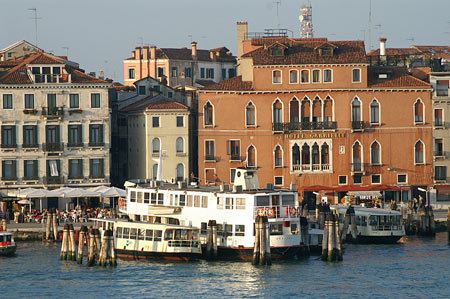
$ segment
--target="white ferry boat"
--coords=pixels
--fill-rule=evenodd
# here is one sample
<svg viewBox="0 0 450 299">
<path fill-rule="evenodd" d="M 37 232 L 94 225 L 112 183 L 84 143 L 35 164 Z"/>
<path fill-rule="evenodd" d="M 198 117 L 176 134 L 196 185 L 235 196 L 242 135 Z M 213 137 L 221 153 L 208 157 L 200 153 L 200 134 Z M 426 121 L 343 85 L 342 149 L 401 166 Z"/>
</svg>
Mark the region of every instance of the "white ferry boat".
<svg viewBox="0 0 450 299">
<path fill-rule="evenodd" d="M 357 236 L 356 240 L 351 240 L 360 243 L 394 243 L 396 242 L 405 235 L 405 230 L 401 213 L 400 212 L 388 209 L 374 208 L 369 208 L 356 205 L 353 206 L 355 213 L 357 232 Z M 339 223 L 341 230 L 344 224 L 345 214 L 349 206 L 343 205 L 337 205 L 335 206 L 331 206 L 331 209 L 336 209 L 339 214 Z M 346 233 L 351 235 L 351 225 Z"/>
<path fill-rule="evenodd" d="M 16 245 L 14 240 L 13 235 L 11 232 L 5 231 L 0 227 L 0 256 L 11 256 L 15 254 L 16 249 Z"/>
<path fill-rule="evenodd" d="M 297 254 L 302 246 L 301 243 L 298 196 L 297 191 L 287 190 L 260 189 L 255 169 L 237 168 L 233 191 L 226 184 L 219 187 L 187 186 L 181 182 L 177 185 L 166 185 L 153 181 L 143 184 L 136 184 L 132 187 L 128 181 L 127 196 L 125 201 L 120 203 L 120 211 L 127 214 L 132 219 L 147 221 L 152 217 L 163 215 L 168 215 L 179 220 L 181 225 L 201 228 L 200 235 L 200 240 L 205 250 L 207 239 L 207 226 L 210 220 L 217 222 L 217 237 L 215 241 L 217 246 L 217 257 L 223 259 L 239 259 L 248 260 L 252 258 L 254 243 L 254 220 L 257 215 L 267 215 L 270 226 L 270 242 L 272 259 L 288 258 Z"/>
<path fill-rule="evenodd" d="M 149 222 L 141 222 L 129 221 L 125 219 L 93 219 L 95 227 L 99 227 L 101 234 L 107 229 L 112 229 L 114 234 L 114 245 L 116 254 L 119 258 L 142 259 L 161 259 L 187 261 L 201 257 L 201 248 L 199 238 L 199 229 L 177 225 L 177 219 L 172 219 L 164 217 L 150 217 Z"/>
</svg>

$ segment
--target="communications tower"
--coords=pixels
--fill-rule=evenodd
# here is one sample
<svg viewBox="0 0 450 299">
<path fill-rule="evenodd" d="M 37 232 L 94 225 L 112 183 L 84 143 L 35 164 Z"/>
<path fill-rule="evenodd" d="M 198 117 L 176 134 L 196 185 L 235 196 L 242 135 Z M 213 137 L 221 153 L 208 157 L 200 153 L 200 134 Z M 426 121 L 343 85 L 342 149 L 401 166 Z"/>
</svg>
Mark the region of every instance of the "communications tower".
<svg viewBox="0 0 450 299">
<path fill-rule="evenodd" d="M 300 37 L 303 38 L 312 38 L 314 34 L 313 28 L 312 17 L 312 8 L 311 1 L 308 1 L 308 4 L 301 7 L 300 10 L 301 13 L 299 17 L 300 25 Z"/>
</svg>

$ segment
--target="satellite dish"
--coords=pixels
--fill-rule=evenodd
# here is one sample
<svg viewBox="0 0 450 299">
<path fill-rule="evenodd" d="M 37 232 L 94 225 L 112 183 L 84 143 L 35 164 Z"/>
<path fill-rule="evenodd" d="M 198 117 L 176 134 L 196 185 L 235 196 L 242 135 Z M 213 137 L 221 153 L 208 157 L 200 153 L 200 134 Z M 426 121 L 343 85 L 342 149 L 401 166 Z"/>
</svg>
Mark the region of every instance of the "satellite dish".
<svg viewBox="0 0 450 299">
<path fill-rule="evenodd" d="M 299 19 L 301 23 L 304 19 L 304 16 L 302 15 L 301 16 L 300 14 Z"/>
</svg>

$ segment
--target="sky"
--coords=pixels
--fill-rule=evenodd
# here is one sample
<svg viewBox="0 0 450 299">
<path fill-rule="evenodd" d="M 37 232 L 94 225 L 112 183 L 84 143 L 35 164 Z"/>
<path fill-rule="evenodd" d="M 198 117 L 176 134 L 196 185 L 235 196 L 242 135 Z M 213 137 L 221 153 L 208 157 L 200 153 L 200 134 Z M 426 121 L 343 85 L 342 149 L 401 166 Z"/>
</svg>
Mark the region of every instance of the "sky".
<svg viewBox="0 0 450 299">
<path fill-rule="evenodd" d="M 299 37 L 299 20 L 300 8 L 307 0 L 168 0 L 162 1 L 148 0 L 0 0 L 0 49 L 20 40 L 25 40 L 36 44 L 34 13 L 30 8 L 36 8 L 38 18 L 38 46 L 46 51 L 59 55 L 68 55 L 70 60 L 76 61 L 87 72 L 104 70 L 107 77 L 123 83 L 123 65 L 122 60 L 131 56 L 131 51 L 138 45 L 155 45 L 159 47 L 190 47 L 190 41 L 197 41 L 199 49 L 208 49 L 225 46 L 236 55 L 236 21 L 248 21 L 249 32 L 261 32 L 268 28 L 277 28 L 277 1 L 282 3 L 278 6 L 280 27 L 293 31 L 293 37 Z M 312 0 L 314 37 L 326 37 L 330 40 L 365 40 L 367 52 L 372 43 L 372 48 L 378 48 L 378 37 L 387 37 L 387 47 L 408 47 L 412 45 L 450 45 L 450 0 L 372 0 L 371 43 L 369 43 L 369 0 Z"/>
</svg>

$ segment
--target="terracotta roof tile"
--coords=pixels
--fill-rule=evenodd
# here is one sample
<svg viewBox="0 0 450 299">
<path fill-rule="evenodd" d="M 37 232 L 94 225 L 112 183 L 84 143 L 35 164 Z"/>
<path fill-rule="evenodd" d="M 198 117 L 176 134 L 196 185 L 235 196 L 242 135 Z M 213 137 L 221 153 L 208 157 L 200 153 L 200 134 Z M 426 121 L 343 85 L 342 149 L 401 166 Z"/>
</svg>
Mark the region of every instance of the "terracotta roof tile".
<svg viewBox="0 0 450 299">
<path fill-rule="evenodd" d="M 386 55 L 393 56 L 397 55 L 399 56 L 406 55 L 404 56 L 413 55 L 419 55 L 422 53 L 416 49 L 412 48 L 386 48 Z M 366 55 L 370 56 L 379 56 L 380 50 L 378 49 L 374 49 L 376 50 L 373 50 Z"/>
<path fill-rule="evenodd" d="M 165 59 L 186 60 L 193 60 L 192 55 L 192 50 L 185 47 L 181 48 L 156 48 L 156 59 Z M 216 50 L 224 49 L 229 50 L 225 47 L 221 47 L 209 50 L 205 50 L 197 49 L 197 61 L 212 61 L 210 55 L 210 51 L 216 52 Z M 216 61 L 227 62 L 235 62 L 236 57 L 222 52 L 222 55 L 216 57 Z M 134 60 L 134 57 L 131 57 L 124 60 Z M 142 60 L 142 54 L 141 57 Z"/>
<path fill-rule="evenodd" d="M 312 42 L 318 42 L 323 43 L 328 41 L 328 39 L 326 38 L 299 38 L 279 37 L 261 37 L 257 38 L 253 38 L 250 43 L 254 46 L 262 46 L 272 44 L 276 42 L 287 43 L 298 44 Z"/>
<path fill-rule="evenodd" d="M 285 43 L 288 47 L 284 56 L 272 56 L 269 51 L 263 47 L 256 49 L 242 56 L 245 57 L 253 57 L 253 65 L 278 65 L 301 64 L 317 64 L 336 63 L 340 64 L 345 63 L 367 63 L 367 58 L 363 41 L 335 41 L 331 42 L 317 41 L 297 41 L 293 44 Z M 329 56 L 319 55 L 317 49 L 328 44 L 330 44 L 337 47 L 334 50 L 334 54 Z M 279 43 L 281 41 L 275 41 Z"/>
<path fill-rule="evenodd" d="M 199 79 L 195 81 L 198 84 L 204 86 L 208 86 L 216 83 L 212 80 L 203 80 Z"/>
<path fill-rule="evenodd" d="M 370 68 L 368 72 L 368 88 L 395 88 L 431 88 L 430 84 L 413 76 L 404 68 L 394 68 L 390 69 L 384 68 Z M 379 76 L 380 73 L 384 74 L 388 74 L 388 78 L 384 79 L 380 79 Z"/>
<path fill-rule="evenodd" d="M 185 110 L 190 109 L 187 106 L 175 101 L 165 98 L 163 98 L 146 106 L 146 109 L 153 109 L 151 110 L 158 109 L 183 109 Z"/>
<path fill-rule="evenodd" d="M 225 80 L 212 85 L 206 86 L 200 89 L 203 90 L 216 90 L 221 91 L 219 90 L 240 91 L 249 91 L 253 90 L 252 85 L 250 82 L 246 82 L 242 81 L 242 76 L 238 76 L 230 79 Z"/>
</svg>

